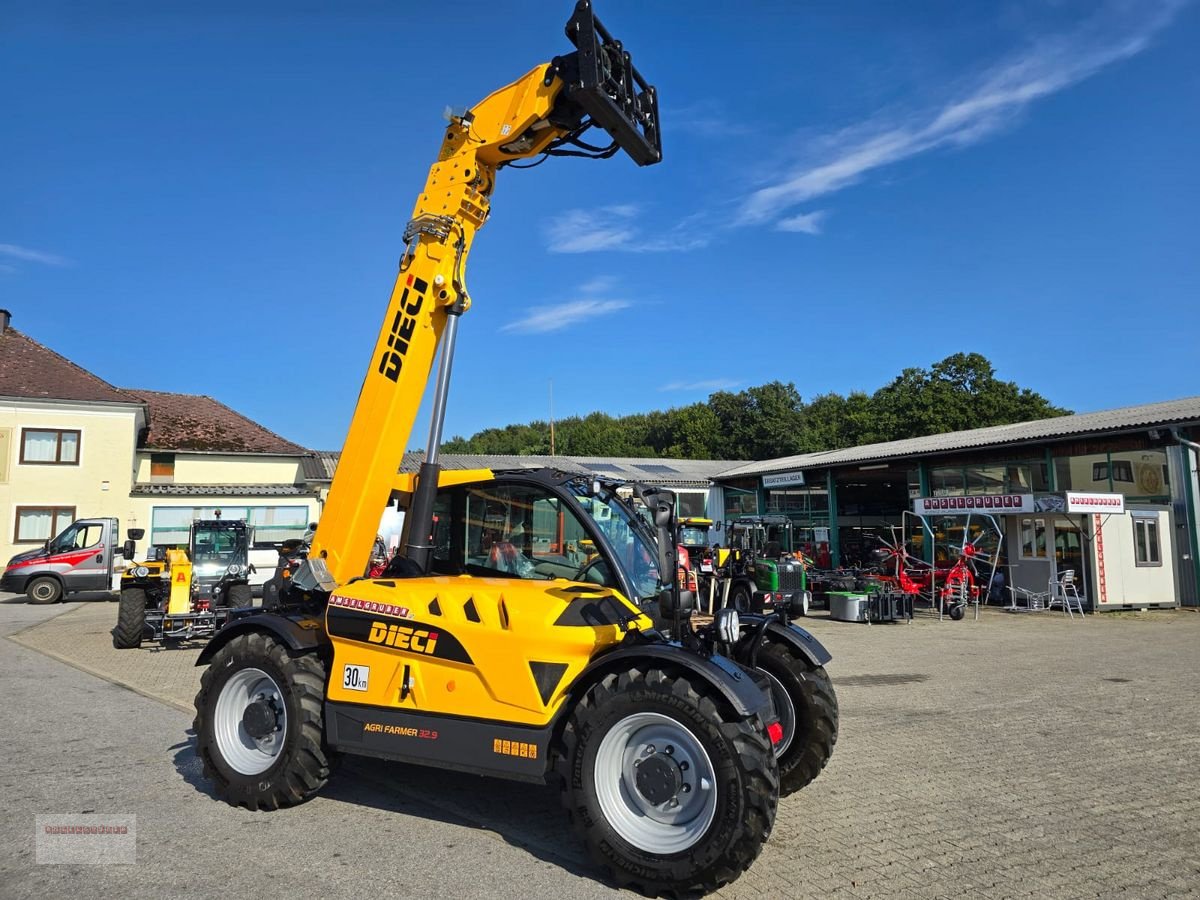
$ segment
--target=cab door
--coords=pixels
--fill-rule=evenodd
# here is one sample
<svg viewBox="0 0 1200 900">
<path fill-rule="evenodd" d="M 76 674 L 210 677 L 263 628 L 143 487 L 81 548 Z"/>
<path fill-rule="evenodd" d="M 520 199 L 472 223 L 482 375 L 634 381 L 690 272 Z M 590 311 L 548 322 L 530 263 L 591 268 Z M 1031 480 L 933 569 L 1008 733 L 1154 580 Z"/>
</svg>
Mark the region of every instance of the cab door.
<svg viewBox="0 0 1200 900">
<path fill-rule="evenodd" d="M 112 559 L 111 535 L 112 531 L 104 520 L 79 520 L 73 524 L 56 539 L 52 548 L 60 557 L 63 563 L 62 575 L 66 591 L 109 590 Z"/>
</svg>

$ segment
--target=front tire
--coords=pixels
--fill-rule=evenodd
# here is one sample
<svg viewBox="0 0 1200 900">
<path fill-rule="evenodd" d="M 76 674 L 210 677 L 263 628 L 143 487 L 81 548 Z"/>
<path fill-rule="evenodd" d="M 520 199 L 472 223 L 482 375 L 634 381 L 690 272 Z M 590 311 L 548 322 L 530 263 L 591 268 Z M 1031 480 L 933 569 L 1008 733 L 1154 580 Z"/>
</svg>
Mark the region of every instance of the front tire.
<svg viewBox="0 0 1200 900">
<path fill-rule="evenodd" d="M 783 738 L 775 747 L 779 761 L 781 797 L 790 795 L 812 782 L 828 762 L 837 740 L 839 721 L 839 713 L 836 695 L 825 667 L 814 667 L 784 643 L 769 642 L 760 647 L 757 658 L 758 668 L 767 674 L 772 686 L 772 695 L 783 730 Z"/>
<path fill-rule="evenodd" d="M 29 603 L 39 605 L 52 604 L 58 602 L 63 596 L 63 586 L 56 578 L 42 576 L 32 579 L 25 588 Z"/>
<path fill-rule="evenodd" d="M 298 804 L 314 796 L 330 778 L 331 753 L 324 740 L 323 710 L 326 675 L 324 663 L 313 653 L 293 654 L 271 637 L 257 632 L 236 636 L 217 652 L 201 679 L 201 688 L 195 699 L 197 746 L 205 777 L 213 783 L 216 794 L 231 805 L 270 810 Z"/>
<path fill-rule="evenodd" d="M 228 587 L 226 597 L 229 608 L 239 609 L 251 607 L 253 602 L 253 593 L 250 584 L 235 584 Z"/>
<path fill-rule="evenodd" d="M 584 695 L 568 719 L 555 760 L 555 772 L 569 817 L 593 858 L 609 870 L 617 882 L 653 895 L 665 891 L 684 895 L 711 891 L 736 879 L 757 857 L 774 824 L 778 794 L 778 772 L 771 744 L 759 719 L 732 719 L 718 707 L 718 693 L 704 681 L 689 675 L 671 675 L 658 668 L 633 668 L 607 676 Z"/>
<path fill-rule="evenodd" d="M 143 588 L 127 587 L 121 590 L 120 594 L 117 624 L 112 633 L 114 649 L 134 649 L 140 647 L 144 635 L 146 603 L 146 592 Z"/>
</svg>

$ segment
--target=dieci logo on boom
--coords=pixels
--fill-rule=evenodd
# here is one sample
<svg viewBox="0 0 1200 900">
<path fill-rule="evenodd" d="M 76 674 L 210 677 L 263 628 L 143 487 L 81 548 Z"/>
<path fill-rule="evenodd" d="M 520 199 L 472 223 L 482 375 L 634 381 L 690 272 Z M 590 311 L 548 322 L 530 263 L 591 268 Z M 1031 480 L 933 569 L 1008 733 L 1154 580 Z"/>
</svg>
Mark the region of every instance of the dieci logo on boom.
<svg viewBox="0 0 1200 900">
<path fill-rule="evenodd" d="M 424 630 L 418 630 L 408 627 L 378 622 L 372 622 L 368 640 L 373 643 L 381 644 L 433 656 L 438 638 L 438 633 Z"/>
<path fill-rule="evenodd" d="M 415 315 L 420 311 L 429 284 L 422 279 L 408 275 L 408 286 L 404 289 L 387 338 L 387 348 L 382 353 L 378 367 L 378 372 L 394 382 L 398 380 L 416 325 Z M 416 298 L 409 303 L 410 289 L 416 293 Z"/>
</svg>

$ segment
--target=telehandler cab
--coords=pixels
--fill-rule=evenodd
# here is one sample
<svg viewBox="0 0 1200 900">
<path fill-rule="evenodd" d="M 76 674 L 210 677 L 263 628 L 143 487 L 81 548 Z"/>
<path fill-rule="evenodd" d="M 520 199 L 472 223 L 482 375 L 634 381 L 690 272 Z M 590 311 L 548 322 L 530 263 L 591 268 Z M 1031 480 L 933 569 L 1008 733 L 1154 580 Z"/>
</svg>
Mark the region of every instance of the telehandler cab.
<svg viewBox="0 0 1200 900">
<path fill-rule="evenodd" d="M 690 624 L 695 595 L 678 587 L 673 494 L 640 485 L 633 488 L 651 513 L 647 522 L 607 484 L 574 474 L 440 471 L 439 448 L 459 317 L 470 307 L 462 274 L 475 231 L 486 222 L 496 171 L 511 163 L 547 155 L 608 157 L 623 149 L 641 166 L 661 160 L 657 95 L 594 15 L 589 0 L 580 0 L 566 29 L 575 51 L 543 65 L 452 119 L 405 236 L 407 245 L 321 521 L 304 560 L 281 581 L 273 609 L 236 612 L 200 655 L 206 669 L 196 701 L 197 750 L 218 797 L 254 809 L 273 809 L 306 801 L 324 787 L 337 753 L 355 753 L 557 786 L 568 815 L 592 854 L 620 882 L 653 894 L 707 892 L 733 880 L 753 862 L 772 829 L 780 790 L 793 790 L 817 775 L 836 741 L 837 703 L 823 666 L 831 657 L 815 639 L 780 615 L 741 617 L 727 609 L 702 629 Z M 408 507 L 403 551 L 379 578 L 363 578 L 382 509 L 394 496 Z M 438 347 L 441 351 L 425 462 L 417 475 L 396 475 Z M 594 125 L 612 138 L 607 147 L 585 143 L 580 136 Z"/>
</svg>

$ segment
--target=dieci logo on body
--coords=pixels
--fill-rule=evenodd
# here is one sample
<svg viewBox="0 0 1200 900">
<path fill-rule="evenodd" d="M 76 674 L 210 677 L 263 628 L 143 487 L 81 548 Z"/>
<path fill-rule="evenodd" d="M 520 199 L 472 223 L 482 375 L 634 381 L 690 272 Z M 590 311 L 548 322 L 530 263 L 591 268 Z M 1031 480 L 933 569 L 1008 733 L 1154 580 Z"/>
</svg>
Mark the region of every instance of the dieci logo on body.
<svg viewBox="0 0 1200 900">
<path fill-rule="evenodd" d="M 370 642 L 429 655 L 434 654 L 439 633 L 414 629 L 410 627 L 378 622 L 372 622 L 368 640 Z"/>
<path fill-rule="evenodd" d="M 399 305 L 392 322 L 386 348 L 382 353 L 377 371 L 394 382 L 398 380 L 416 325 L 415 315 L 420 311 L 429 284 L 422 279 L 409 275 L 407 284 L 400 298 Z M 410 289 L 416 293 L 416 299 L 408 303 Z"/>
</svg>

